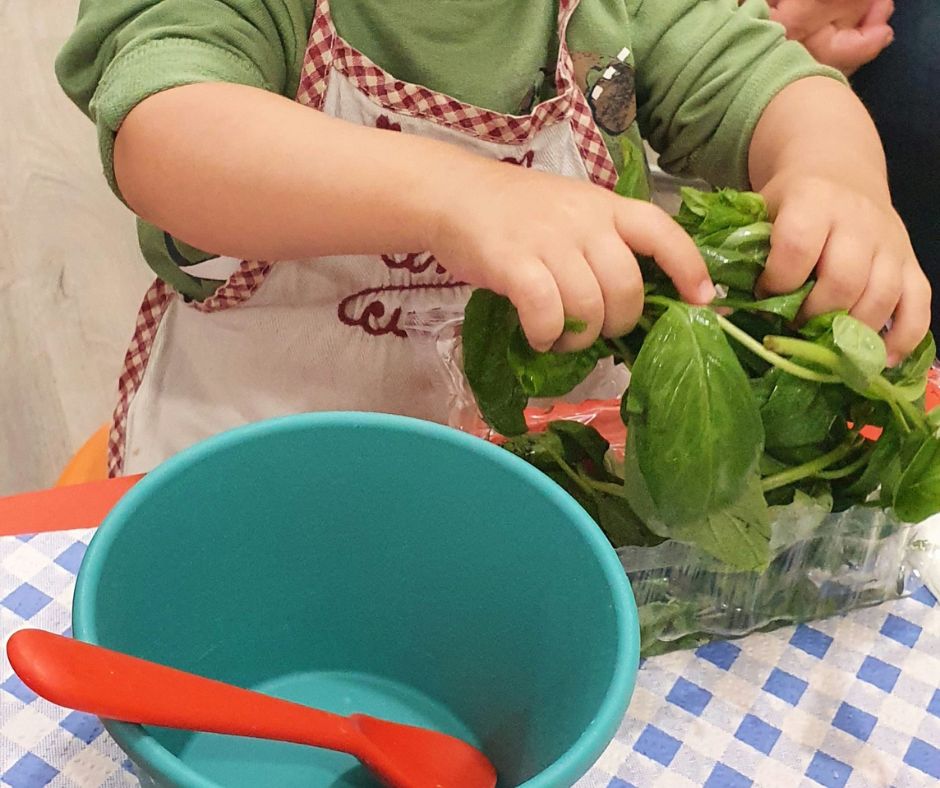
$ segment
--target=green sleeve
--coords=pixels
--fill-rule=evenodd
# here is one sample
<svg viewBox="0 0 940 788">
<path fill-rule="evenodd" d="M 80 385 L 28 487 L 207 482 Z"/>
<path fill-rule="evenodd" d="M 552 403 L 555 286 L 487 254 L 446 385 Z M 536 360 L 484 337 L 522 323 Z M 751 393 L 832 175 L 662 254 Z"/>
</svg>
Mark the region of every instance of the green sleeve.
<svg viewBox="0 0 940 788">
<path fill-rule="evenodd" d="M 845 81 L 840 73 L 818 64 L 799 43 L 786 41 L 782 27 L 770 21 L 765 0 L 747 0 L 739 9 L 737 0 L 630 0 L 634 25 L 634 54 L 637 65 L 638 118 L 643 135 L 660 155 L 660 166 L 670 173 L 700 177 L 714 184 L 748 188 L 747 156 L 753 131 L 764 109 L 780 90 L 799 79 L 814 75 L 824 75 Z"/>
<path fill-rule="evenodd" d="M 140 101 L 157 92 L 180 85 L 212 81 L 250 85 L 293 97 L 299 80 L 298 68 L 311 24 L 312 3 L 295 0 L 81 0 L 77 26 L 56 60 L 56 73 L 62 87 L 72 101 L 96 123 L 106 177 L 117 194 L 112 163 L 114 138 L 124 118 Z"/>
</svg>

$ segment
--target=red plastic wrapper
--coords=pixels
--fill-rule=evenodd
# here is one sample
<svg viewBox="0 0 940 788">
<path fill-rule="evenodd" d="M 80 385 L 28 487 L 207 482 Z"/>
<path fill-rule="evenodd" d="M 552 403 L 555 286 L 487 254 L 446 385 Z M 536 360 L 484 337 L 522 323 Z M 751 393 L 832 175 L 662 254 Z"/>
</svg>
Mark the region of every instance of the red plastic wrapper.
<svg viewBox="0 0 940 788">
<path fill-rule="evenodd" d="M 531 432 L 543 432 L 552 421 L 567 420 L 575 421 L 594 427 L 609 443 L 614 454 L 622 459 L 626 441 L 626 428 L 620 416 L 620 402 L 617 398 L 609 400 L 588 400 L 578 403 L 559 402 L 551 405 L 529 407 L 526 411 L 526 420 Z M 928 412 L 940 403 L 940 368 L 934 366 L 929 373 L 925 399 Z M 483 437 L 496 443 L 501 443 L 501 437 L 494 434 L 481 420 L 473 431 L 479 437 Z M 866 427 L 861 432 L 867 439 L 876 440 L 882 431 L 876 427 Z"/>
</svg>

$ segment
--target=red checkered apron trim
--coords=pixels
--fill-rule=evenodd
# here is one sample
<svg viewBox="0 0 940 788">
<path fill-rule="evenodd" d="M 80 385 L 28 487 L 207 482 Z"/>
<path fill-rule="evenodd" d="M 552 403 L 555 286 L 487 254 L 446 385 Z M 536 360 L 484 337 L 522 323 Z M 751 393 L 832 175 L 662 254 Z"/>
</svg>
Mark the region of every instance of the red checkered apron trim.
<svg viewBox="0 0 940 788">
<path fill-rule="evenodd" d="M 217 289 L 213 295 L 201 302 L 193 302 L 190 306 L 200 312 L 209 313 L 224 310 L 247 301 L 259 288 L 272 267 L 270 263 L 255 261 L 242 261 L 239 267 L 225 283 Z"/>
<path fill-rule="evenodd" d="M 580 0 L 560 0 L 558 22 L 560 45 L 556 75 L 556 97 L 537 105 L 531 114 L 521 116 L 507 115 L 470 105 L 424 87 L 395 79 L 338 35 L 331 19 L 329 0 L 317 0 L 296 99 L 301 104 L 322 110 L 332 69 L 346 78 L 369 99 L 388 111 L 427 120 L 489 143 L 522 144 L 548 125 L 569 122 L 588 175 L 597 184 L 613 189 L 618 177 L 605 143 L 593 119 L 586 99 L 575 83 L 573 65 L 566 41 L 567 26 Z M 119 475 L 123 470 L 128 415 L 131 402 L 143 379 L 159 324 L 175 293 L 163 280 L 156 281 L 145 296 L 119 381 L 119 395 L 109 440 L 108 457 L 110 475 Z M 206 301 L 187 305 L 205 314 L 242 305 L 256 292 L 273 266 L 268 263 L 244 260 L 237 271 Z"/>
<path fill-rule="evenodd" d="M 123 472 L 123 460 L 128 414 L 131 401 L 141 382 L 149 359 L 154 338 L 162 318 L 172 299 L 178 296 L 167 283 L 158 279 L 151 286 L 145 296 L 138 314 L 134 335 L 126 354 L 123 369 L 118 382 L 118 402 L 115 409 L 108 444 L 108 466 L 110 476 L 116 476 Z"/>
</svg>

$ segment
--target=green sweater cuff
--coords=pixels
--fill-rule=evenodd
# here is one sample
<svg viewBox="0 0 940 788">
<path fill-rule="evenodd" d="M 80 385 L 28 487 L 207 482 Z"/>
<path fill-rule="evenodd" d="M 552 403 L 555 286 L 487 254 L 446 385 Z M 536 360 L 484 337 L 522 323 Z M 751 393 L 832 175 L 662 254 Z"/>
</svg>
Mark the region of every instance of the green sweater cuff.
<svg viewBox="0 0 940 788">
<path fill-rule="evenodd" d="M 727 109 L 711 140 L 689 158 L 690 169 L 714 185 L 749 189 L 748 156 L 754 131 L 764 111 L 780 91 L 796 81 L 813 76 L 824 76 L 848 84 L 841 72 L 818 63 L 810 57 L 801 44 L 791 41 L 783 41 L 760 59 L 758 67 L 753 70 Z"/>
<path fill-rule="evenodd" d="M 227 50 L 198 40 L 181 38 L 167 38 L 152 41 L 131 50 L 125 55 L 119 55 L 108 67 L 90 103 L 89 111 L 97 126 L 100 152 L 107 180 L 115 194 L 123 200 L 114 176 L 113 153 L 116 134 L 128 113 L 144 99 L 158 92 L 183 85 L 207 82 L 225 82 L 269 89 L 260 70 L 252 63 Z"/>
</svg>

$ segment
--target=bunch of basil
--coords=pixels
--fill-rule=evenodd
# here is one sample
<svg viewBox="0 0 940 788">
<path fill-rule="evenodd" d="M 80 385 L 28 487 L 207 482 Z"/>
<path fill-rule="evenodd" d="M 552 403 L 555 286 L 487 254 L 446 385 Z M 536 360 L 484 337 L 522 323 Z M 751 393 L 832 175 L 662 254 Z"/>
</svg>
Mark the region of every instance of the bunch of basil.
<svg viewBox="0 0 940 788">
<path fill-rule="evenodd" d="M 888 512 L 894 522 L 918 522 L 940 510 L 940 419 L 924 410 L 924 393 L 936 349 L 929 333 L 903 365 L 886 370 L 886 349 L 880 335 L 843 311 L 822 315 L 795 329 L 792 324 L 814 283 L 786 295 L 759 300 L 752 294 L 769 252 L 771 226 L 762 197 L 749 192 L 684 190 L 677 221 L 693 238 L 722 297 L 709 307 L 692 307 L 680 301 L 673 286 L 651 261 L 642 261 L 647 289 L 643 316 L 631 334 L 612 340 L 600 339 L 585 351 L 563 354 L 534 352 L 525 339 L 515 310 L 508 300 L 483 289 L 475 292 L 467 305 L 462 332 L 464 371 L 485 421 L 507 439 L 506 448 L 536 466 L 569 491 L 592 515 L 615 547 L 653 547 L 669 540 L 687 545 L 716 561 L 715 572 L 762 573 L 798 537 L 809 539 L 806 522 L 820 524 L 827 514 L 862 506 Z M 610 462 L 607 443 L 594 429 L 575 422 L 554 422 L 545 433 L 528 433 L 523 412 L 530 398 L 551 398 L 566 395 L 608 357 L 631 368 L 631 382 L 620 407 L 628 437 L 623 465 Z M 874 443 L 859 434 L 865 425 L 883 429 Z M 787 522 L 800 522 L 800 534 L 782 534 Z M 794 518 L 810 510 L 814 517 Z"/>
</svg>

